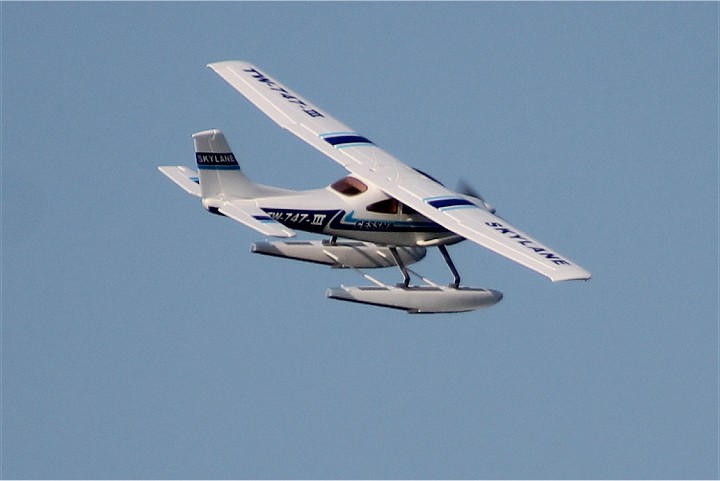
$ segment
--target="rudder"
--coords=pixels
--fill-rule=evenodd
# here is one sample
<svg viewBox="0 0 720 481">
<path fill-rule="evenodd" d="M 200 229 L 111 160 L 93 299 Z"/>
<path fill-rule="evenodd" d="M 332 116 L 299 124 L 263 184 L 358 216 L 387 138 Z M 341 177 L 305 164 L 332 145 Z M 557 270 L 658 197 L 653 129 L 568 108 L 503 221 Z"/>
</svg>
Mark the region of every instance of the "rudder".
<svg viewBox="0 0 720 481">
<path fill-rule="evenodd" d="M 252 183 L 242 172 L 238 163 L 223 134 L 220 130 L 214 129 L 195 133 L 193 137 L 200 183 L 201 194 L 203 198 L 217 197 L 223 194 L 241 197 L 247 196 L 252 189 Z"/>
</svg>

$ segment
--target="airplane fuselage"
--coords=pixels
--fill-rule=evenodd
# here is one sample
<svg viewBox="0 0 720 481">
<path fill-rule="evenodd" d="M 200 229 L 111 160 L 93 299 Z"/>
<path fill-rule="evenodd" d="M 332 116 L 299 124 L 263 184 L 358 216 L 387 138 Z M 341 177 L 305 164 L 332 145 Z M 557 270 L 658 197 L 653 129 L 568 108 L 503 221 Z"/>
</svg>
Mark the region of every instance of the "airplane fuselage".
<svg viewBox="0 0 720 481">
<path fill-rule="evenodd" d="M 330 186 L 326 188 L 294 192 L 283 195 L 256 199 L 258 207 L 271 218 L 292 229 L 387 245 L 408 246 L 421 246 L 456 243 L 464 239 L 436 223 L 404 206 L 377 189 L 370 187 L 363 191 L 349 196 L 339 192 Z"/>
</svg>

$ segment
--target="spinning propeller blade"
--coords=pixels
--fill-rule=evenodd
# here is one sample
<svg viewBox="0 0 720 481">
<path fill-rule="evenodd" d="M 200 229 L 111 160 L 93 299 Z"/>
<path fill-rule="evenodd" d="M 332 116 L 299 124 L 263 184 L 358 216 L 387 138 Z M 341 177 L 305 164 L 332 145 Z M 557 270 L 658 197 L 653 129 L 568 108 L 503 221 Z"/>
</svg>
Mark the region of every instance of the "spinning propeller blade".
<svg viewBox="0 0 720 481">
<path fill-rule="evenodd" d="M 495 213 L 495 208 L 486 202 L 483 196 L 478 192 L 476 188 L 463 178 L 458 181 L 458 186 L 457 191 L 462 194 L 470 196 L 476 198 L 482 202 L 488 209 L 491 213 Z"/>
</svg>

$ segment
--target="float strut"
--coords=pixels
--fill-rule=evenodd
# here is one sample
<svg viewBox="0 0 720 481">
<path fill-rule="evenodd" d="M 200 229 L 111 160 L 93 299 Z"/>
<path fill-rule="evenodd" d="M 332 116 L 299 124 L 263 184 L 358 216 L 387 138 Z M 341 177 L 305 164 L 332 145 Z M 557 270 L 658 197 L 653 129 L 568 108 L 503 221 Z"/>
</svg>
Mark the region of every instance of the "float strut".
<svg viewBox="0 0 720 481">
<path fill-rule="evenodd" d="M 393 247 L 388 247 L 392 255 L 395 262 L 402 273 L 404 278 L 402 286 L 409 287 L 410 277 L 407 269 L 400 257 L 397 251 L 397 247 L 391 246 Z"/>
<path fill-rule="evenodd" d="M 453 261 L 450 257 L 446 247 L 443 245 L 439 245 L 437 246 L 441 253 L 445 261 L 453 275 L 454 279 L 453 283 L 448 287 L 458 288 L 460 283 L 460 277 L 458 272 L 454 265 Z"/>
</svg>

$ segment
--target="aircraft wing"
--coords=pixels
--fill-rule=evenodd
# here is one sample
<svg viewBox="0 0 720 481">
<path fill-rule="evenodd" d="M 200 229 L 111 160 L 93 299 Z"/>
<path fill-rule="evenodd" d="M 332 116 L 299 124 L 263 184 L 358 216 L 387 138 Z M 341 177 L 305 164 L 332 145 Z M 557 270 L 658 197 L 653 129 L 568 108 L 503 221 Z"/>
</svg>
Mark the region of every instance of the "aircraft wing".
<svg viewBox="0 0 720 481">
<path fill-rule="evenodd" d="M 555 281 L 589 279 L 590 273 L 567 259 L 546 247 L 491 213 L 405 164 L 344 124 L 269 76 L 253 65 L 242 61 L 226 61 L 207 65 L 278 124 L 331 158 L 353 173 L 447 229 L 537 272 Z"/>
</svg>

